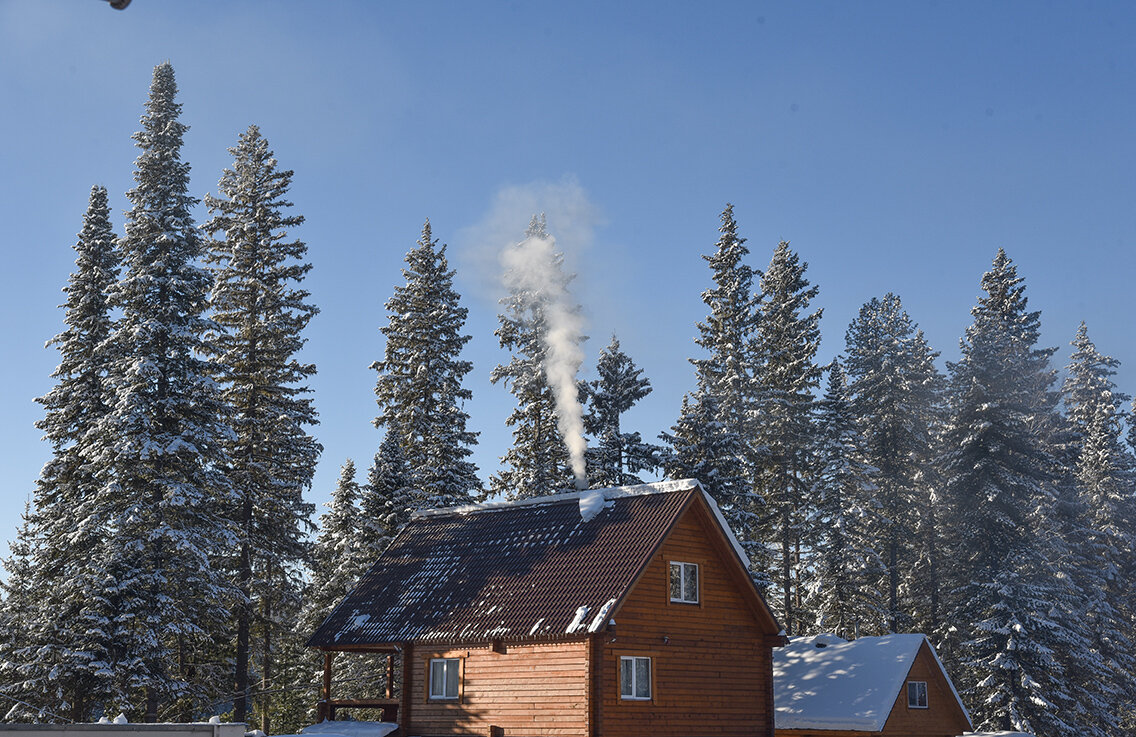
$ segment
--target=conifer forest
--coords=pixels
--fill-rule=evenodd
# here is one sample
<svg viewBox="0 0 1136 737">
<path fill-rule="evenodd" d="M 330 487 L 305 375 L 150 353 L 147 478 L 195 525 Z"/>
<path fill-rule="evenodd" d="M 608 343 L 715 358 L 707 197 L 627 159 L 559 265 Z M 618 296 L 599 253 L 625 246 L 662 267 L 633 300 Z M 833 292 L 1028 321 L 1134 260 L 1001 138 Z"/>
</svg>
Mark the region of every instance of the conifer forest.
<svg viewBox="0 0 1136 737">
<path fill-rule="evenodd" d="M 51 450 L 4 563 L 0 617 L 0 688 L 6 721 L 83 722 L 124 713 L 132 721 L 199 721 L 218 714 L 274 734 L 294 732 L 314 719 L 322 661 L 304 642 L 417 510 L 678 478 L 697 478 L 716 501 L 753 563 L 751 574 L 789 636 L 832 632 L 845 638 L 913 631 L 929 635 L 979 729 L 1028 731 L 1041 737 L 1136 734 L 1136 425 L 1131 397 L 1114 380 L 1118 365 L 1084 322 L 1061 350 L 1041 341 L 1041 315 L 1029 302 L 1028 278 L 1005 250 L 992 248 L 989 270 L 974 274 L 977 298 L 955 360 L 943 360 L 897 294 L 883 292 L 859 307 L 833 360 L 820 359 L 821 313 L 806 257 L 787 242 L 754 245 L 729 204 L 706 214 L 703 242 L 705 315 L 686 356 L 693 380 L 667 427 L 632 427 L 627 412 L 652 392 L 651 381 L 615 335 L 587 336 L 570 273 L 545 215 L 537 211 L 503 251 L 504 287 L 494 337 L 505 357 L 484 386 L 471 381 L 469 309 L 458 292 L 445 240 L 426 220 L 385 297 L 386 313 L 360 318 L 384 340 L 373 364 L 373 457 L 352 459 L 321 443 L 313 380 L 319 370 L 301 354 L 318 307 L 303 282 L 319 256 L 295 233 L 305 219 L 290 197 L 294 175 L 255 124 L 240 134 L 210 196 L 181 156 L 185 131 L 173 66 L 157 65 L 138 129 L 128 212 L 115 223 L 104 186 L 92 186 L 86 212 L 75 216 L 74 269 L 64 282 L 63 331 L 47 338 L 59 361 L 37 426 Z M 480 439 L 466 406 L 473 393 L 492 394 L 506 407 L 510 446 L 493 450 L 500 467 L 482 470 L 472 458 Z M 383 687 L 384 669 L 363 657 L 337 671 L 339 693 L 365 695 Z M 312 491 L 319 459 L 342 468 L 334 488 Z M 331 496 L 321 511 L 309 500 Z"/>
</svg>

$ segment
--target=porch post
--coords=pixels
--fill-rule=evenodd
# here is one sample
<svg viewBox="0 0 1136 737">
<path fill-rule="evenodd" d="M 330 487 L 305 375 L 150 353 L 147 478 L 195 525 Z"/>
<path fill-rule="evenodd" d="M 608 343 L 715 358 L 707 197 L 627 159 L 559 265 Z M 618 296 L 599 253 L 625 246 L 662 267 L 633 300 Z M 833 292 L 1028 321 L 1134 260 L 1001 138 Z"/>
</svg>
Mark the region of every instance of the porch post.
<svg viewBox="0 0 1136 737">
<path fill-rule="evenodd" d="M 385 698 L 389 699 L 393 698 L 394 664 L 392 654 L 387 654 L 386 659 L 386 673 L 385 694 Z"/>
<path fill-rule="evenodd" d="M 415 690 L 414 675 L 415 668 L 412 643 L 408 642 L 403 644 L 400 657 L 402 676 L 400 699 L 402 703 L 400 708 L 399 719 L 402 735 L 410 734 L 412 718 L 412 708 Z"/>
<path fill-rule="evenodd" d="M 324 666 L 321 699 L 317 708 L 317 716 L 319 721 L 329 720 L 330 721 L 334 720 L 334 711 L 331 706 L 332 663 L 335 653 L 330 651 L 324 651 Z"/>
</svg>

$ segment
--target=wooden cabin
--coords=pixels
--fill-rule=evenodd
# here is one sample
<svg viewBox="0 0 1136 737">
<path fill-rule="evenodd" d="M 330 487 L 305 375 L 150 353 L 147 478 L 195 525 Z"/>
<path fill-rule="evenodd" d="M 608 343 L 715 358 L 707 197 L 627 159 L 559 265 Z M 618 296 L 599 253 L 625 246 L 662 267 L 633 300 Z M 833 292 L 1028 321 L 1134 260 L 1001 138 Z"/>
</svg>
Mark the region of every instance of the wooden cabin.
<svg viewBox="0 0 1136 737">
<path fill-rule="evenodd" d="M 750 579 L 747 559 L 716 506 L 697 481 L 689 480 L 564 494 L 510 503 L 494 503 L 418 513 L 307 643 L 326 653 L 322 715 L 332 719 L 345 706 L 383 706 L 404 737 L 465 734 L 610 736 L 773 735 L 772 650 L 786 641 L 776 620 Z M 336 700 L 331 692 L 333 656 L 356 652 L 387 653 L 399 661 L 400 693 L 366 702 Z"/>
<path fill-rule="evenodd" d="M 774 693 L 777 737 L 955 737 L 973 729 L 969 716 L 933 647 L 922 634 L 895 634 L 847 641 L 832 635 L 796 638 L 774 655 Z"/>
</svg>

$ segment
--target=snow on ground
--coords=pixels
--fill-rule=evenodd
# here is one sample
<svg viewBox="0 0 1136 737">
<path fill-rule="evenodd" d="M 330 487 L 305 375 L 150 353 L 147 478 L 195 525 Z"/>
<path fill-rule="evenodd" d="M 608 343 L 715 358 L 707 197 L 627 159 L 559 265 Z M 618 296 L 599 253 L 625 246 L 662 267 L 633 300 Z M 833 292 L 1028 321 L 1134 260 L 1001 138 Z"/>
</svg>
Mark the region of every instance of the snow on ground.
<svg viewBox="0 0 1136 737">
<path fill-rule="evenodd" d="M 386 722 L 342 720 L 340 721 L 324 721 L 318 724 L 302 728 L 300 735 L 278 735 L 274 737 L 299 737 L 317 735 L 324 737 L 385 737 L 399 728 L 397 723 Z"/>
</svg>

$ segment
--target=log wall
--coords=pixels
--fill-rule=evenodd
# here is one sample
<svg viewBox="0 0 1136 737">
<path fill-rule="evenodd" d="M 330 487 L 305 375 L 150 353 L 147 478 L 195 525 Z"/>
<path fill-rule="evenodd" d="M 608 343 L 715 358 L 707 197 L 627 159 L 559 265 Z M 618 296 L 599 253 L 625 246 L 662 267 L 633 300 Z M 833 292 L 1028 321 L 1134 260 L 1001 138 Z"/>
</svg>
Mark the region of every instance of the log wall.
<svg viewBox="0 0 1136 737">
<path fill-rule="evenodd" d="M 616 737 L 690 737 L 696 735 L 772 736 L 773 731 L 770 707 L 772 700 L 771 649 L 763 643 L 764 633 L 741 592 L 736 572 L 722 556 L 730 553 L 724 542 L 714 545 L 708 512 L 695 500 L 656 555 L 615 617 L 617 625 L 600 642 L 596 690 L 598 735 Z M 650 702 L 621 699 L 619 678 L 620 656 L 651 656 L 654 683 Z M 669 562 L 698 563 L 700 592 L 698 604 L 671 603 L 669 592 Z"/>
<path fill-rule="evenodd" d="M 406 695 L 414 702 L 411 720 L 402 724 L 404 735 L 434 736 L 464 734 L 524 735 L 534 737 L 586 737 L 588 729 L 589 699 L 587 687 L 589 652 L 587 640 L 535 645 L 516 645 L 431 649 L 419 643 L 411 659 L 418 684 L 414 692 Z M 462 658 L 461 696 L 458 701 L 438 701 L 428 699 L 428 667 L 432 658 Z"/>
</svg>

